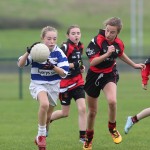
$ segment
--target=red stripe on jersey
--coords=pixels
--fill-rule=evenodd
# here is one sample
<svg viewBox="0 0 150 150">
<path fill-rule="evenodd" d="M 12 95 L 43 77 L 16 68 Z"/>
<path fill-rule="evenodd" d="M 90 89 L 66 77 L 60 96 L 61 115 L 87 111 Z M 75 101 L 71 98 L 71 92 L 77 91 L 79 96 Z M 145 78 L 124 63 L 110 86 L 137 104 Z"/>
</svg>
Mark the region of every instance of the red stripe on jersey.
<svg viewBox="0 0 150 150">
<path fill-rule="evenodd" d="M 96 73 L 101 73 L 101 72 L 103 73 L 107 73 L 111 72 L 113 68 L 116 63 L 115 61 L 113 65 L 114 66 L 112 66 L 108 68 L 102 68 L 100 69 L 96 67 L 92 66 L 90 67 L 90 71 L 91 70 Z"/>
<path fill-rule="evenodd" d="M 115 42 L 119 45 L 121 52 L 118 56 L 120 57 L 123 53 L 124 51 L 124 45 L 121 39 L 117 38 L 116 37 Z"/>
<path fill-rule="evenodd" d="M 103 51 L 105 48 L 107 51 L 106 47 L 112 45 L 113 45 L 119 49 L 121 51 L 119 52 L 117 57 L 123 56 L 122 55 L 124 51 L 124 44 L 121 39 L 120 40 L 117 36 L 115 39 L 112 43 L 109 43 L 105 37 L 105 31 L 103 30 L 101 30 L 99 34 L 94 38 L 94 42 L 98 47 L 99 48 L 95 47 L 92 47 L 90 44 L 88 48 L 94 51 L 92 52 L 96 54 L 87 56 L 89 57 L 89 61 L 91 62 L 94 58 L 99 57 L 107 52 Z M 114 60 L 107 63 L 107 61 L 103 66 L 103 61 L 95 66 L 90 66 L 90 70 L 91 70 L 96 73 L 101 73 L 99 72 L 107 73 L 111 72 L 113 68 L 116 63 L 116 59 L 118 59 L 114 57 Z"/>
<path fill-rule="evenodd" d="M 83 74 L 78 74 L 78 75 L 72 78 L 68 79 L 66 78 L 61 80 L 60 85 L 60 89 L 62 90 L 63 89 L 67 89 L 68 91 L 73 89 L 79 86 L 80 86 L 84 85 L 84 81 L 82 75 Z"/>
</svg>

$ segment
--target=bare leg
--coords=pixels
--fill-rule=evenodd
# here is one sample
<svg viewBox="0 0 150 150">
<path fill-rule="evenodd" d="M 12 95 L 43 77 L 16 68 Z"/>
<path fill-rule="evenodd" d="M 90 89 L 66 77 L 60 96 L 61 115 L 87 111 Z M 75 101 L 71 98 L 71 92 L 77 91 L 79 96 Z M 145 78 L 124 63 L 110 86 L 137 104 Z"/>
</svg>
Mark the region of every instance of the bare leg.
<svg viewBox="0 0 150 150">
<path fill-rule="evenodd" d="M 49 110 L 48 108 L 47 116 L 46 129 L 48 132 L 49 128 L 50 121 L 51 119 L 51 115 L 54 109 L 54 106 L 49 105 Z M 48 134 L 48 133 L 47 132 L 47 134 Z"/>
<path fill-rule="evenodd" d="M 86 108 L 85 99 L 83 98 L 79 98 L 81 99 L 76 100 L 77 108 L 78 108 L 79 118 L 78 117 L 79 121 L 78 119 L 79 125 L 80 132 L 81 131 L 85 131 L 86 129 L 86 125 L 87 121 L 86 116 Z"/>
<path fill-rule="evenodd" d="M 87 122 L 86 137 L 86 142 L 84 143 L 84 147 L 88 147 L 91 146 L 93 137 L 94 135 L 94 130 L 95 120 L 97 112 L 97 102 L 98 98 L 94 98 L 87 95 L 88 109 Z"/>
<path fill-rule="evenodd" d="M 137 119 L 140 120 L 145 118 L 149 116 L 150 116 L 150 108 L 147 108 L 141 111 L 141 112 L 137 114 Z"/>
<path fill-rule="evenodd" d="M 94 130 L 95 118 L 96 118 L 97 110 L 97 102 L 98 98 L 94 98 L 87 95 L 88 108 L 87 123 L 87 129 L 90 130 Z"/>
<path fill-rule="evenodd" d="M 136 115 L 134 116 L 128 116 L 125 126 L 124 130 L 127 135 L 129 131 L 135 123 L 139 122 L 138 121 L 143 119 L 149 116 L 150 116 L 150 108 L 147 108 L 143 110 Z"/>
<path fill-rule="evenodd" d="M 46 146 L 46 126 L 47 114 L 49 106 L 49 102 L 48 100 L 47 93 L 44 91 L 42 91 L 38 93 L 39 108 L 38 117 L 38 134 L 35 140 L 35 142 L 38 146 L 40 150 L 41 148 L 42 146 L 44 150 Z"/>
<path fill-rule="evenodd" d="M 57 110 L 53 112 L 51 116 L 51 120 L 56 120 L 61 118 L 68 117 L 70 109 L 70 106 L 69 105 L 67 106 L 62 105 L 62 109 L 61 110 Z"/>
<path fill-rule="evenodd" d="M 48 133 L 50 121 L 53 121 L 61 118 L 68 117 L 69 113 L 70 106 L 63 106 L 62 104 L 62 110 L 58 110 L 54 111 L 54 112 L 50 110 L 52 106 L 50 108 L 48 112 L 48 115 L 46 125 L 46 129 L 47 131 L 46 136 L 48 136 Z"/>
<path fill-rule="evenodd" d="M 122 138 L 119 132 L 116 128 L 116 120 L 117 104 L 116 95 L 117 91 L 117 87 L 115 83 L 111 82 L 110 82 L 106 84 L 103 90 L 107 100 L 108 104 L 108 114 L 109 118 L 108 121 L 109 119 L 108 124 L 108 128 L 111 135 L 114 143 L 119 144 L 122 140 Z"/>
<path fill-rule="evenodd" d="M 39 93 L 38 96 L 39 104 L 40 104 L 39 108 L 38 117 L 38 121 L 39 125 L 43 126 L 46 125 L 47 116 L 47 112 L 49 107 L 49 103 L 47 95 L 47 93 L 43 91 Z"/>
<path fill-rule="evenodd" d="M 108 106 L 110 106 L 108 108 L 109 122 L 113 123 L 116 122 L 116 112 L 117 108 L 116 95 L 117 88 L 115 83 L 111 82 L 110 82 L 108 83 L 107 83 L 103 90 L 105 95 L 108 102 Z"/>
</svg>

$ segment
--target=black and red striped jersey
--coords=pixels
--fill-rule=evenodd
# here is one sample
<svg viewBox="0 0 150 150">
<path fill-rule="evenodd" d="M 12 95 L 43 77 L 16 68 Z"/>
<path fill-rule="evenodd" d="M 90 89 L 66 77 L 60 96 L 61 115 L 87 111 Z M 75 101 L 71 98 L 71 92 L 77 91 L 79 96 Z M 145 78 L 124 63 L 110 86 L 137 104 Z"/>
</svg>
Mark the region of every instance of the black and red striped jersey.
<svg viewBox="0 0 150 150">
<path fill-rule="evenodd" d="M 66 78 L 61 80 L 60 85 L 60 91 L 61 93 L 67 90 L 68 90 L 68 91 L 73 89 L 79 86 L 84 85 L 84 81 L 80 70 L 80 67 L 74 67 L 76 68 L 71 68 L 70 67 L 69 72 Z M 82 57 L 84 46 L 80 41 L 78 44 L 79 45 L 75 45 L 72 41 L 68 39 L 67 41 L 63 43 L 61 47 L 60 47 L 66 55 L 68 59 L 68 62 L 71 63 L 77 62 L 81 61 L 82 63 Z"/>
<path fill-rule="evenodd" d="M 99 72 L 107 73 L 111 72 L 113 68 L 116 63 L 116 58 L 122 55 L 124 51 L 124 44 L 117 36 L 115 39 L 112 43 L 108 42 L 105 37 L 105 30 L 100 30 L 98 35 L 93 38 L 89 44 L 86 50 L 86 53 L 89 59 L 89 61 L 92 61 L 93 58 L 98 57 L 106 53 L 108 49 L 108 46 L 113 45 L 115 48 L 116 49 L 115 52 L 111 53 L 113 54 L 107 58 L 102 62 L 95 66 L 90 66 L 90 70 L 94 71 L 92 72 L 101 73 Z"/>
<path fill-rule="evenodd" d="M 61 48 L 66 55 L 68 59 L 68 62 L 71 63 L 77 62 L 81 61 L 82 63 L 82 59 L 83 49 L 84 47 L 82 43 L 80 42 L 79 41 L 78 45 L 75 45 L 72 41 L 68 39 L 67 42 L 64 42 L 61 47 Z M 76 67 L 78 68 L 70 68 L 67 78 L 71 78 L 79 74 L 80 74 L 80 67 Z"/>
</svg>

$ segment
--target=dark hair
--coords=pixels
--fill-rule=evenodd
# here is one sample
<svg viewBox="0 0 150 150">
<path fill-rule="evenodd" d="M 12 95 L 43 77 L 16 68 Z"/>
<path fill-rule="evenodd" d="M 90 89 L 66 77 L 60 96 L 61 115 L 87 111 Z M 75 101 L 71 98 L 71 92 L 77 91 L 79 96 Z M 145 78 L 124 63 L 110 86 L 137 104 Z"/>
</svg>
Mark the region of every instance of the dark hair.
<svg viewBox="0 0 150 150">
<path fill-rule="evenodd" d="M 119 34 L 123 26 L 121 19 L 116 17 L 111 17 L 113 18 L 110 18 L 104 21 L 104 26 L 106 27 L 108 25 L 112 26 L 116 26 L 118 29 L 117 30 Z"/>
</svg>

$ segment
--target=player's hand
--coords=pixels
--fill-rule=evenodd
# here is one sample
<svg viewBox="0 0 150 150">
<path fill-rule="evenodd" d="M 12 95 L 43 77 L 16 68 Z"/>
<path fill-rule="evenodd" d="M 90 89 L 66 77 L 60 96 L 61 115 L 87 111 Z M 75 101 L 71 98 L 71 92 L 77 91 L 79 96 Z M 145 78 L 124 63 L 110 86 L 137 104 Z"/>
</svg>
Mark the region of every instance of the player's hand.
<svg viewBox="0 0 150 150">
<path fill-rule="evenodd" d="M 27 47 L 26 51 L 30 54 L 32 47 L 35 46 L 35 45 L 40 43 L 41 42 L 37 42 L 33 43 L 30 47 Z"/>
<path fill-rule="evenodd" d="M 142 83 L 142 88 L 145 90 L 147 90 L 147 85 L 143 84 Z"/>
<path fill-rule="evenodd" d="M 111 56 L 114 51 L 115 53 L 115 47 L 113 45 L 109 45 L 111 46 L 108 46 L 108 49 L 107 52 L 109 58 L 110 54 Z"/>
<path fill-rule="evenodd" d="M 83 68 L 83 64 L 82 60 L 77 60 L 79 61 L 73 62 L 74 66 L 74 68 L 78 68 L 82 69 Z"/>
<path fill-rule="evenodd" d="M 146 68 L 146 65 L 145 64 L 139 63 L 140 64 L 135 64 L 134 68 L 137 69 L 142 69 L 142 70 Z"/>
<path fill-rule="evenodd" d="M 51 70 L 55 67 L 48 59 L 47 62 L 43 67 L 43 69 L 50 70 Z"/>
</svg>

